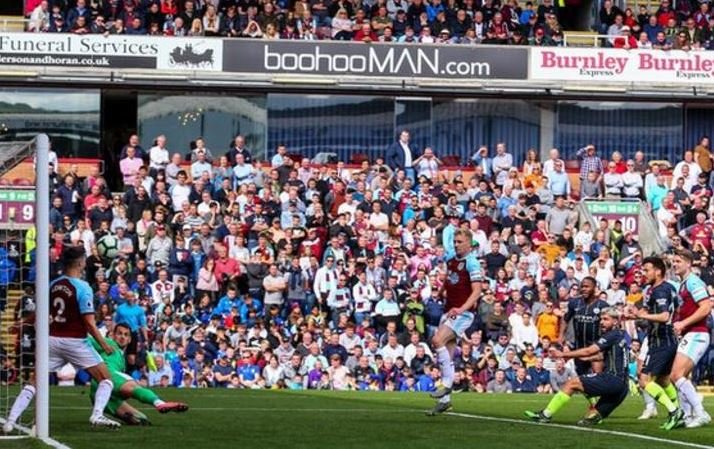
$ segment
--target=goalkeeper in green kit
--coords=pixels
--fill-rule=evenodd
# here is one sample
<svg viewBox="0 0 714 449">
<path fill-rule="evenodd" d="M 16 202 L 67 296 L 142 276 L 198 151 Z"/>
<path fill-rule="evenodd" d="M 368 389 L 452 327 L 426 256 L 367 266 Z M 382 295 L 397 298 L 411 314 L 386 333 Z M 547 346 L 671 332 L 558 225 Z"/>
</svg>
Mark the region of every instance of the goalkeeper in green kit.
<svg viewBox="0 0 714 449">
<path fill-rule="evenodd" d="M 95 340 L 90 337 L 90 343 L 99 354 L 107 366 L 111 375 L 113 386 L 112 394 L 106 408 L 106 412 L 130 425 L 150 425 L 150 421 L 146 415 L 129 404 L 126 400 L 132 398 L 154 407 L 159 413 L 178 412 L 184 412 L 188 410 L 187 404 L 177 402 L 166 402 L 162 400 L 150 389 L 141 386 L 130 376 L 125 373 L 126 365 L 124 351 L 131 341 L 131 332 L 128 326 L 121 324 L 117 324 L 112 333 L 112 338 L 105 338 L 106 342 L 115 349 L 112 354 L 107 354 Z M 92 381 L 90 392 L 91 398 L 93 402 L 97 387 L 97 383 Z"/>
</svg>

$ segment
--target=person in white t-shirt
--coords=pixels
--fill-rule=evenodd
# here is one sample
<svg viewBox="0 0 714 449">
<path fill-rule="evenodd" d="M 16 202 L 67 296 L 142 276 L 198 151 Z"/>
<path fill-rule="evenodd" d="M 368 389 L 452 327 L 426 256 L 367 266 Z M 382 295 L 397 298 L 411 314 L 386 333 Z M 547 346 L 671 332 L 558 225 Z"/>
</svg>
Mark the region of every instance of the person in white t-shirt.
<svg viewBox="0 0 714 449">
<path fill-rule="evenodd" d="M 625 304 L 626 293 L 625 290 L 621 289 L 621 281 L 617 278 L 613 278 L 610 283 L 610 288 L 606 290 L 607 297 L 607 301 L 610 306 L 616 306 Z"/>
<path fill-rule="evenodd" d="M 156 138 L 156 145 L 151 148 L 149 152 L 150 160 L 150 168 L 153 172 L 166 168 L 170 161 L 169 152 L 167 148 L 166 149 L 167 140 L 164 135 L 161 135 Z"/>
<path fill-rule="evenodd" d="M 539 340 L 537 327 L 533 324 L 531 314 L 530 312 L 524 311 L 521 317 L 522 321 L 519 326 L 513 328 L 513 336 L 512 343 L 521 351 L 525 351 L 527 345 L 534 347 L 538 346 Z"/>
<path fill-rule="evenodd" d="M 375 287 L 367 281 L 367 275 L 364 271 L 359 273 L 358 278 L 358 282 L 352 287 L 352 296 L 354 304 L 355 322 L 360 323 L 366 318 L 368 318 L 372 310 L 373 303 L 378 300 L 378 296 Z"/>
<path fill-rule="evenodd" d="M 383 243 L 386 242 L 389 228 L 389 219 L 387 215 L 381 211 L 381 204 L 378 200 L 372 201 L 372 212 L 369 219 L 369 223 L 372 229 L 376 230 L 378 240 Z"/>
</svg>

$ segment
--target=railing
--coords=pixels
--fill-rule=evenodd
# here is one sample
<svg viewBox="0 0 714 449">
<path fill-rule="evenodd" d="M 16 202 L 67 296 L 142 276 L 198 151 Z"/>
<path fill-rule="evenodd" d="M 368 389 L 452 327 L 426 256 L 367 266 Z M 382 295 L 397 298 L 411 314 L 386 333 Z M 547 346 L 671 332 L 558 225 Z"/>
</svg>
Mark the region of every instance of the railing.
<svg viewBox="0 0 714 449">
<path fill-rule="evenodd" d="M 35 151 L 35 141 L 34 139 L 30 141 L 20 142 L 0 142 L 0 176 L 2 176 L 20 163 L 25 159 L 32 156 Z"/>
<path fill-rule="evenodd" d="M 22 17 L 16 17 L 2 16 L 0 19 L 0 32 L 13 32 L 22 31 L 26 30 L 30 20 Z"/>
<path fill-rule="evenodd" d="M 566 47 L 600 47 L 602 43 L 608 39 L 612 38 L 612 36 L 596 34 L 597 33 L 573 32 L 566 32 L 563 35 L 563 45 Z"/>
</svg>

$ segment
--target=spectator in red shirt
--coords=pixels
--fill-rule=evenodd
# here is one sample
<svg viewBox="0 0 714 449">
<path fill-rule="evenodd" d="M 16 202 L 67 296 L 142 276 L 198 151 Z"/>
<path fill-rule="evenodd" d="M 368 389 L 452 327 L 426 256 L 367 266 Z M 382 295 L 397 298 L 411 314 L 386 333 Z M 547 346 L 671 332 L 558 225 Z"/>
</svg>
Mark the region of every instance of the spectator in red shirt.
<svg viewBox="0 0 714 449">
<path fill-rule="evenodd" d="M 229 258 L 227 249 L 224 245 L 218 246 L 218 257 L 216 260 L 214 272 L 222 292 L 230 282 L 236 282 L 240 274 L 240 268 L 238 263 L 234 258 Z"/>
<path fill-rule="evenodd" d="M 369 42 L 374 42 L 378 40 L 377 34 L 373 32 L 370 23 L 364 23 L 361 28 L 361 29 L 356 32 L 353 38 L 354 41 Z"/>
<path fill-rule="evenodd" d="M 668 25 L 670 19 L 675 19 L 676 21 L 676 16 L 674 12 L 670 7 L 670 0 L 663 0 L 659 8 L 656 13 L 658 24 L 665 29 Z"/>
<path fill-rule="evenodd" d="M 632 34 L 629 26 L 623 26 L 620 31 L 620 35 L 613 39 L 613 44 L 614 48 L 631 49 L 638 48 L 637 40 Z"/>
<path fill-rule="evenodd" d="M 710 223 L 706 223 L 706 215 L 703 211 L 696 215 L 696 223 L 687 230 L 683 230 L 681 234 L 690 244 L 693 248 L 698 243 L 702 245 L 708 251 L 712 251 L 712 236 L 714 232 L 714 227 Z"/>
<path fill-rule="evenodd" d="M 611 157 L 612 161 L 615 165 L 615 172 L 619 174 L 624 174 L 627 170 L 627 166 L 626 162 L 623 158 L 621 153 L 618 151 L 613 152 Z M 635 39 L 634 36 L 629 36 L 633 39 Z M 631 48 L 637 48 L 636 46 Z"/>
</svg>

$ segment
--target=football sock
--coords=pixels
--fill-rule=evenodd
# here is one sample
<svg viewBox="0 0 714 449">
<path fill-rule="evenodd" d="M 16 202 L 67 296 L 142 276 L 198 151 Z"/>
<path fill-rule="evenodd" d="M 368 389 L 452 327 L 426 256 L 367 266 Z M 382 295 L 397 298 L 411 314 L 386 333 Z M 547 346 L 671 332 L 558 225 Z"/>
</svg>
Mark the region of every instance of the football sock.
<svg viewBox="0 0 714 449">
<path fill-rule="evenodd" d="M 547 406 L 543 411 L 543 415 L 547 417 L 551 417 L 561 409 L 571 398 L 571 397 L 561 391 L 557 393 L 551 400 Z"/>
<path fill-rule="evenodd" d="M 654 398 L 644 389 L 642 391 L 642 395 L 645 405 L 647 409 L 656 409 L 656 402 Z"/>
<path fill-rule="evenodd" d="M 444 387 L 451 388 L 453 384 L 454 372 L 454 367 L 450 352 L 446 346 L 442 346 L 436 350 L 437 354 L 437 359 L 442 371 L 442 383 Z M 450 402 L 450 394 L 442 397 L 439 401 L 441 403 L 446 403 Z"/>
<path fill-rule="evenodd" d="M 669 413 L 673 412 L 678 409 L 672 402 L 667 395 L 662 387 L 654 381 L 650 381 L 645 387 L 645 391 L 651 395 L 654 399 L 666 408 Z"/>
<path fill-rule="evenodd" d="M 26 385 L 20 392 L 12 406 L 8 417 L 8 421 L 13 424 L 17 423 L 17 421 L 22 414 L 27 408 L 30 404 L 34 396 L 36 391 L 34 386 L 30 385 Z"/>
<path fill-rule="evenodd" d="M 153 391 L 147 388 L 141 387 L 135 387 L 132 392 L 132 397 L 136 399 L 145 404 L 153 405 L 155 407 L 164 403 Z"/>
<path fill-rule="evenodd" d="M 111 396 L 113 385 L 112 381 L 108 379 L 103 379 L 105 380 L 100 381 L 96 390 L 95 399 L 92 416 L 96 416 L 103 415 L 104 410 Z"/>
<path fill-rule="evenodd" d="M 586 396 L 586 398 L 590 404 L 591 406 L 595 407 L 598 402 L 599 398 L 599 397 L 590 396 Z"/>
<path fill-rule="evenodd" d="M 451 388 L 453 384 L 454 370 L 453 360 L 452 362 L 451 356 L 447 347 L 443 346 L 436 350 L 437 354 L 437 359 L 441 367 L 442 373 L 442 381 L 443 385 L 447 388 Z"/>
<path fill-rule="evenodd" d="M 678 392 L 679 397 L 679 401 L 680 407 L 683 411 L 686 417 L 692 415 L 692 408 L 691 404 L 687 401 L 686 397 L 680 392 Z"/>
<path fill-rule="evenodd" d="M 670 400 L 675 406 L 675 407 L 679 408 L 678 392 L 673 383 L 669 382 L 663 389 L 665 393 Z"/>
<path fill-rule="evenodd" d="M 702 415 L 704 411 L 700 398 L 697 393 L 696 390 L 690 380 L 687 378 L 682 377 L 676 381 L 676 386 L 683 398 L 686 398 L 686 400 L 691 406 L 692 412 L 697 415 Z"/>
</svg>

